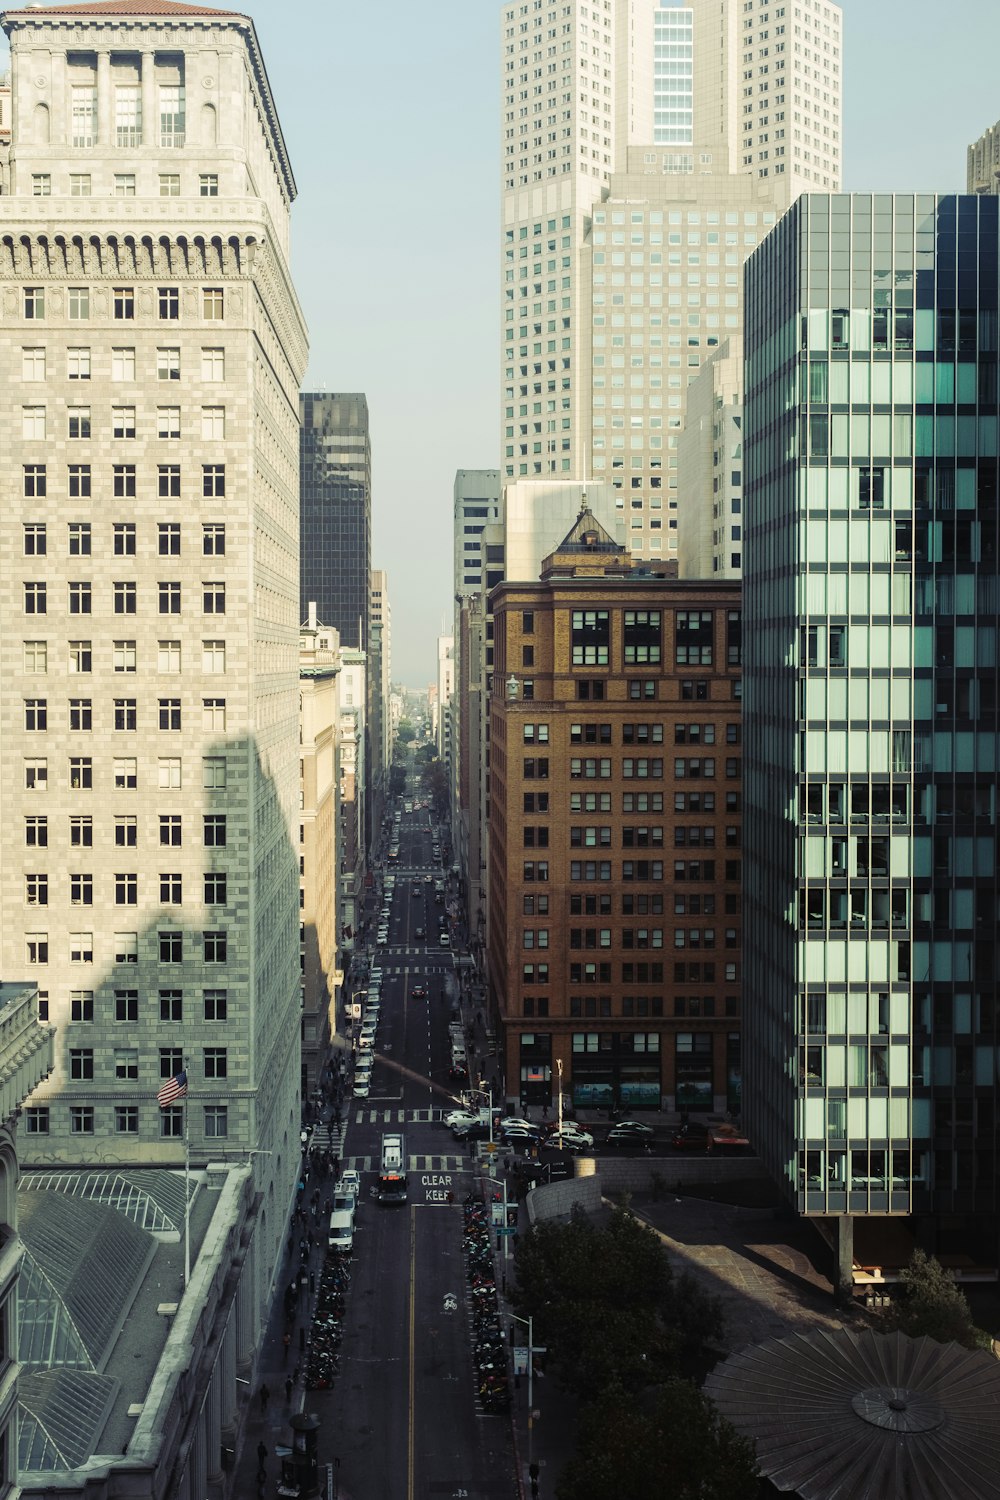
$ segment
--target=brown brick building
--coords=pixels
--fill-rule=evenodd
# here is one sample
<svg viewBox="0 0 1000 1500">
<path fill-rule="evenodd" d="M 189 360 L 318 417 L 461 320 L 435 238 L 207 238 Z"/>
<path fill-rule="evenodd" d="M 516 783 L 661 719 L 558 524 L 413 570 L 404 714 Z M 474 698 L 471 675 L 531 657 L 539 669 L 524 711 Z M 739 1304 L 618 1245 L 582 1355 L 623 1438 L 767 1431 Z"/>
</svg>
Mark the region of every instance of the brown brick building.
<svg viewBox="0 0 1000 1500">
<path fill-rule="evenodd" d="M 549 1104 L 561 1083 L 577 1107 L 739 1109 L 741 830 L 740 586 L 735 582 L 680 581 L 640 566 L 584 511 L 562 545 L 543 562 L 540 582 L 500 584 L 492 593 L 496 651 L 490 712 L 488 981 L 490 1010 L 504 1041 L 508 1099 Z"/>
</svg>

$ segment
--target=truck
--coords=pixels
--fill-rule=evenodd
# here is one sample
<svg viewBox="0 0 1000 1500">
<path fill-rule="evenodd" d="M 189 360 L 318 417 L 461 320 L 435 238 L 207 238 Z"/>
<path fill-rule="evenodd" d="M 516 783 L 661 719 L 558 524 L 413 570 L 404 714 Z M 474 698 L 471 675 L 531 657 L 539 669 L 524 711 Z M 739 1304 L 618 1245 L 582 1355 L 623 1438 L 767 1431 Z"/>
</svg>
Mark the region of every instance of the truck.
<svg viewBox="0 0 1000 1500">
<path fill-rule="evenodd" d="M 407 1199 L 407 1184 L 405 1142 L 401 1132 L 383 1133 L 379 1174 L 376 1192 L 377 1200 L 381 1203 L 405 1203 Z"/>
</svg>

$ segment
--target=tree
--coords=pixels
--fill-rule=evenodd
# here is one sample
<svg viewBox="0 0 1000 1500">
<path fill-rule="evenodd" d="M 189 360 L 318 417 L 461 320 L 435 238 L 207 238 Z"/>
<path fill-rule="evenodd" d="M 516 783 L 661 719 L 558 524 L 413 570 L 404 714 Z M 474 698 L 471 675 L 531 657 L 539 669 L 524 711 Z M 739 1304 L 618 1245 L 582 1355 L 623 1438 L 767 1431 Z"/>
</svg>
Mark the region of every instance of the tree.
<svg viewBox="0 0 1000 1500">
<path fill-rule="evenodd" d="M 549 1349 L 553 1372 L 564 1386 L 585 1398 L 614 1384 L 631 1393 L 672 1378 L 679 1370 L 692 1368 L 708 1340 L 722 1331 L 718 1304 L 687 1277 L 675 1281 L 669 1261 L 655 1233 L 623 1209 L 616 1209 L 604 1224 L 596 1224 L 579 1212 L 567 1223 L 542 1223 L 521 1239 L 516 1250 L 517 1285 L 516 1306 L 520 1316 L 533 1316 L 535 1339 Z"/>
<path fill-rule="evenodd" d="M 933 1257 L 916 1248 L 908 1265 L 900 1274 L 901 1294 L 883 1317 L 884 1327 L 915 1337 L 926 1336 L 941 1342 L 956 1342 L 968 1349 L 989 1347 L 989 1336 L 974 1324 L 967 1299 L 955 1282 L 954 1276 Z"/>
<path fill-rule="evenodd" d="M 397 730 L 397 739 L 400 745 L 405 745 L 411 743 L 416 739 L 416 733 L 411 723 L 407 720 L 403 719 L 399 723 Z"/>
<path fill-rule="evenodd" d="M 755 1500 L 760 1490 L 753 1445 L 720 1416 L 712 1403 L 689 1382 L 674 1379 L 655 1391 L 647 1403 L 627 1398 L 620 1388 L 604 1393 L 581 1414 L 579 1448 L 555 1485 L 557 1500 L 645 1500 L 661 1496 L 676 1500 Z"/>
</svg>

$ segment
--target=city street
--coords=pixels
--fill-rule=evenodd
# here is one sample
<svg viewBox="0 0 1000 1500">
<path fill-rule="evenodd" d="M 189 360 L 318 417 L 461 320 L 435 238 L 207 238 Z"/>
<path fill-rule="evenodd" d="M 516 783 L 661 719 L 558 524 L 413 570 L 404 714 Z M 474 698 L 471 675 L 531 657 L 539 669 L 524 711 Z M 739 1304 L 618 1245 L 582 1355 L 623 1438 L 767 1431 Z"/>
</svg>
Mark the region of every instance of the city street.
<svg viewBox="0 0 1000 1500">
<path fill-rule="evenodd" d="M 340 1500 L 358 1500 L 365 1495 L 507 1498 L 516 1492 L 514 1452 L 509 1417 L 485 1414 L 478 1406 L 470 1344 L 467 1287 L 462 1247 L 462 1201 L 473 1185 L 472 1158 L 457 1145 L 438 1119 L 457 1087 L 449 1077 L 448 1018 L 457 991 L 452 954 L 439 946 L 434 884 L 424 876 L 442 877 L 440 862 L 433 859 L 428 814 L 422 810 L 402 817 L 392 900 L 388 942 L 375 949 L 375 962 L 382 970 L 382 1001 L 369 1098 L 349 1101 L 342 1167 L 360 1170 L 362 1178 L 338 1380 L 333 1390 L 306 1392 L 303 1404 L 321 1417 L 320 1463 L 333 1463 Z M 403 1131 L 410 1168 L 407 1205 L 382 1205 L 369 1195 L 376 1181 L 383 1130 Z M 424 986 L 427 995 L 412 998 L 413 986 Z M 429 935 L 426 941 L 413 937 L 418 926 Z"/>
</svg>

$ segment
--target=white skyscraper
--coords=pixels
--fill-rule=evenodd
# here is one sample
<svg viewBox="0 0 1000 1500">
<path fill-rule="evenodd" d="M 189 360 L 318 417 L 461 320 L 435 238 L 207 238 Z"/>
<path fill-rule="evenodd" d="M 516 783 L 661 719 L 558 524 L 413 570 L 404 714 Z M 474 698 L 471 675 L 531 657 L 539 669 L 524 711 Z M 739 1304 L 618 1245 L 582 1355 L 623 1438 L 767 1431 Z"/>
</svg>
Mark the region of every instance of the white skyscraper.
<svg viewBox="0 0 1000 1500">
<path fill-rule="evenodd" d="M 797 194 L 807 188 L 836 190 L 840 185 L 841 13 L 836 4 L 778 5 L 762 0 L 699 0 L 687 6 L 658 6 L 655 0 L 614 0 L 602 10 L 577 0 L 572 4 L 506 5 L 503 12 L 503 477 L 595 477 L 615 484 L 633 552 L 653 558 L 676 556 L 677 439 L 683 427 L 687 383 L 725 337 L 742 332 L 742 262 Z"/>
<path fill-rule="evenodd" d="M 288 271 L 289 212 L 296 188 L 252 21 L 227 11 L 125 1 L 7 12 L 2 23 L 11 43 L 13 126 L 0 248 L 0 372 L 8 397 L 0 414 L 4 485 L 0 719 L 3 815 L 0 915 L 3 971 L 38 982 L 42 1016 L 56 1027 L 55 1070 L 27 1108 L 22 1144 L 28 1163 L 179 1164 L 186 1134 L 193 1163 L 252 1157 L 260 1180 L 262 1241 L 254 1252 L 264 1279 L 274 1265 L 298 1162 L 299 1087 L 298 798 L 298 388 L 306 361 L 306 333 Z M 188 1094 L 161 1110 L 156 1093 L 184 1070 Z"/>
</svg>

